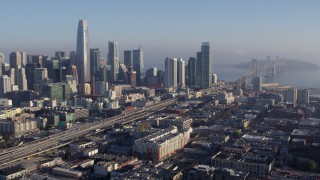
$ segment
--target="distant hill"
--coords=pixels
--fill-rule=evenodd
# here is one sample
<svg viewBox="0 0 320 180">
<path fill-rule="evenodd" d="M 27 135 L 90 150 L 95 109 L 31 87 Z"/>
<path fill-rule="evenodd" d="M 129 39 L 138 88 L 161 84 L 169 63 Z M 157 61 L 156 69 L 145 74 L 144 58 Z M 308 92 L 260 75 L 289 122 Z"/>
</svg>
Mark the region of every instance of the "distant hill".
<svg viewBox="0 0 320 180">
<path fill-rule="evenodd" d="M 308 62 L 303 61 L 294 59 L 281 59 L 278 61 L 277 70 L 284 71 L 313 71 L 318 70 L 320 69 L 319 65 L 314 63 Z M 251 68 L 251 62 L 246 62 L 248 63 L 242 63 L 234 65 L 234 66 L 238 68 L 249 69 L 250 66 Z M 267 60 L 258 60 L 258 64 L 261 65 L 266 64 L 267 62 Z M 272 62 L 274 62 L 273 60 Z"/>
</svg>

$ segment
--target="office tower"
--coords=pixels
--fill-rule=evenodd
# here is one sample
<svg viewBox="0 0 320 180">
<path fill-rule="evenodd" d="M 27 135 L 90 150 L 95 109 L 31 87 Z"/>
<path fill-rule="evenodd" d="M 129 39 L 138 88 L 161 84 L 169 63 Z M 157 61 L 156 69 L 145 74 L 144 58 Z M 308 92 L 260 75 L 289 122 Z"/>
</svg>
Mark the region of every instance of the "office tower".
<svg viewBox="0 0 320 180">
<path fill-rule="evenodd" d="M 119 59 L 118 46 L 117 42 L 109 41 L 108 44 L 108 61 L 107 65 L 110 65 L 111 68 L 108 79 L 109 83 L 112 84 L 118 81 L 119 67 Z"/>
<path fill-rule="evenodd" d="M 160 69 L 157 73 L 157 74 L 159 85 L 157 86 L 162 87 L 163 87 L 164 83 L 164 74 L 166 74 L 162 71 Z"/>
<path fill-rule="evenodd" d="M 22 67 L 24 66 L 24 62 L 26 61 L 26 53 L 21 51 L 18 51 L 10 53 L 9 60 L 10 58 L 10 68 L 15 68 L 19 66 Z"/>
<path fill-rule="evenodd" d="M 66 84 L 69 84 L 70 86 L 70 87 L 72 94 L 75 93 L 77 93 L 77 85 L 78 85 L 76 80 L 74 76 L 72 75 L 66 75 Z"/>
<path fill-rule="evenodd" d="M 41 81 L 48 78 L 48 73 L 47 68 L 36 68 L 34 71 L 34 84 L 38 84 L 42 82 Z"/>
<path fill-rule="evenodd" d="M 70 63 L 72 65 L 76 65 L 76 61 L 77 57 L 76 51 L 71 51 L 69 55 Z"/>
<path fill-rule="evenodd" d="M 56 51 L 55 53 L 55 57 L 60 60 L 68 58 L 66 56 L 66 53 L 63 51 Z"/>
<path fill-rule="evenodd" d="M 178 81 L 177 80 L 177 59 L 175 58 L 166 58 L 165 61 L 165 68 L 164 83 L 164 87 L 167 88 L 176 88 L 177 86 Z"/>
<path fill-rule="evenodd" d="M 5 57 L 3 53 L 0 53 L 0 64 L 4 64 L 5 62 Z"/>
<path fill-rule="evenodd" d="M 133 69 L 137 72 L 136 76 L 137 74 L 137 85 L 140 86 L 144 85 L 145 75 L 144 65 L 143 52 L 141 48 L 140 49 L 140 46 L 138 50 L 133 50 Z"/>
<path fill-rule="evenodd" d="M 9 74 L 11 85 L 16 85 L 17 83 L 16 73 L 16 69 L 15 68 L 11 68 L 10 70 L 10 74 Z"/>
<path fill-rule="evenodd" d="M 9 77 L 10 73 L 10 64 L 8 63 L 3 63 L 5 64 L 0 64 L 1 66 L 1 74 L 4 75 L 8 75 Z"/>
<path fill-rule="evenodd" d="M 91 95 L 91 87 L 89 83 L 84 83 L 86 84 L 79 84 L 79 88 L 78 93 L 80 96 L 87 95 Z"/>
<path fill-rule="evenodd" d="M 196 67 L 195 65 L 196 69 L 196 83 L 195 81 L 196 86 L 200 88 L 201 86 L 202 80 L 201 82 L 202 70 L 202 54 L 201 52 L 197 52 Z"/>
<path fill-rule="evenodd" d="M 297 90 L 296 88 L 292 88 L 285 91 L 285 102 L 290 103 L 295 103 L 293 104 L 297 103 Z"/>
<path fill-rule="evenodd" d="M 32 63 L 36 63 L 37 65 L 37 67 L 43 67 L 43 56 L 41 55 L 32 55 L 31 57 L 32 61 L 31 59 Z"/>
<path fill-rule="evenodd" d="M 196 59 L 195 57 L 189 57 L 187 68 L 187 72 L 188 72 L 186 76 L 186 80 L 188 85 L 191 86 L 196 86 Z"/>
<path fill-rule="evenodd" d="M 34 78 L 34 71 L 36 68 L 40 68 L 40 66 L 38 64 L 30 62 L 31 63 L 27 63 L 26 66 L 26 71 L 27 81 L 28 85 L 27 85 L 29 90 L 33 90 Z"/>
<path fill-rule="evenodd" d="M 92 78 L 97 75 L 98 75 L 98 73 L 100 65 L 100 52 L 99 48 L 93 48 L 91 49 L 90 50 L 90 74 L 91 78 Z"/>
<path fill-rule="evenodd" d="M 45 84 L 41 84 L 40 93 L 41 96 L 43 97 L 47 97 L 51 99 L 52 100 L 56 99 L 57 101 L 61 101 L 70 99 L 72 94 L 71 89 L 69 84 L 63 83 L 49 83 Z"/>
<path fill-rule="evenodd" d="M 218 80 L 218 78 L 216 74 L 212 74 L 212 84 L 217 84 Z"/>
<path fill-rule="evenodd" d="M 99 78 L 98 76 L 99 81 L 108 82 L 108 74 L 111 68 L 109 67 L 111 66 L 101 66 L 99 69 Z"/>
<path fill-rule="evenodd" d="M 18 67 L 17 69 L 16 67 L 16 72 L 17 74 L 16 76 L 17 80 L 17 84 L 15 85 L 18 85 L 20 91 L 21 90 L 27 90 L 27 80 L 25 70 L 26 69 L 22 67 Z"/>
<path fill-rule="evenodd" d="M 128 83 L 128 79 L 127 72 L 128 72 L 127 68 L 124 64 L 120 64 L 119 69 L 119 79 L 118 81 L 123 84 L 127 84 Z"/>
<path fill-rule="evenodd" d="M 58 59 L 51 59 L 46 61 L 46 66 L 48 73 L 49 80 L 50 79 L 52 79 L 54 83 L 59 82 L 60 78 L 60 63 Z"/>
<path fill-rule="evenodd" d="M 106 96 L 106 95 L 108 91 L 108 82 L 98 81 L 96 82 L 95 83 L 95 93 L 93 94 L 100 96 Z"/>
<path fill-rule="evenodd" d="M 257 75 L 258 65 L 258 63 L 257 59 L 252 59 L 251 68 L 252 72 L 254 72 L 254 77 L 258 76 Z"/>
<path fill-rule="evenodd" d="M 262 78 L 260 77 L 254 77 L 253 80 L 253 84 L 252 82 L 253 86 L 253 91 L 258 91 L 256 92 L 261 91 L 262 91 Z"/>
<path fill-rule="evenodd" d="M 184 89 L 185 87 L 185 63 L 182 59 L 178 59 L 177 64 L 177 81 L 179 89 Z"/>
<path fill-rule="evenodd" d="M 131 68 L 133 68 L 133 62 L 132 51 L 131 50 L 127 50 L 125 51 L 124 52 L 124 63 L 128 69 Z"/>
<path fill-rule="evenodd" d="M 201 85 L 200 87 L 204 89 L 205 88 L 210 88 L 212 85 L 212 71 L 213 59 L 211 50 L 209 42 L 203 42 L 201 48 Z"/>
<path fill-rule="evenodd" d="M 87 21 L 85 20 L 80 20 L 78 25 L 77 40 L 77 55 L 76 64 L 78 72 L 78 80 L 79 84 L 83 84 L 90 81 L 90 65 L 89 46 L 89 41 L 88 28 Z"/>
<path fill-rule="evenodd" d="M 100 58 L 99 63 L 98 69 L 100 66 L 105 66 L 106 65 L 106 61 L 105 58 Z"/>
<path fill-rule="evenodd" d="M 78 74 L 77 67 L 75 65 L 71 65 L 70 72 L 70 73 L 74 78 L 75 79 L 77 84 L 78 84 Z"/>
<path fill-rule="evenodd" d="M 128 75 L 128 82 L 131 86 L 132 87 L 136 87 L 136 71 L 132 70 L 134 69 L 129 69 L 128 73 L 127 77 Z"/>
<path fill-rule="evenodd" d="M 156 67 L 155 67 L 148 69 L 146 72 L 146 86 L 151 87 L 157 87 L 159 83 L 159 78 L 158 80 L 157 74 L 158 72 Z"/>
<path fill-rule="evenodd" d="M 0 77 L 0 98 L 3 98 L 5 93 L 10 92 L 11 90 L 11 82 L 10 77 L 6 76 L 8 75 L 3 75 L 1 76 Z"/>
<path fill-rule="evenodd" d="M 297 103 L 300 105 L 304 105 L 304 106 L 308 104 L 309 104 L 309 99 L 310 93 L 308 89 L 298 89 L 297 92 Z"/>
</svg>

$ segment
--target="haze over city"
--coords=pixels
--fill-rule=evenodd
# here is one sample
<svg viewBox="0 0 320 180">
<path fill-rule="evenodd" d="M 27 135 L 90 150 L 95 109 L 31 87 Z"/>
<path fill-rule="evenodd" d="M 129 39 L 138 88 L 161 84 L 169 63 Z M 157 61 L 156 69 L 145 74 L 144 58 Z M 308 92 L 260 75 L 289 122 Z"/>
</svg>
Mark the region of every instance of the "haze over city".
<svg viewBox="0 0 320 180">
<path fill-rule="evenodd" d="M 275 1 L 257 0 L 235 1 L 171 1 L 167 0 L 161 1 L 79 1 L 75 0 L 61 1 L 51 1 L 30 0 L 26 1 L 6 1 L 1 3 L 0 19 L 1 23 L 0 34 L 0 49 L 6 56 L 7 61 L 9 53 L 18 49 L 25 51 L 31 54 L 47 54 L 52 57 L 56 50 L 68 51 L 76 49 L 76 25 L 79 19 L 86 19 L 88 23 L 90 48 L 100 48 L 103 57 L 107 57 L 107 41 L 112 40 L 119 42 L 119 51 L 138 48 L 141 43 L 144 50 L 144 56 L 146 67 L 157 66 L 162 68 L 165 57 L 181 57 L 186 60 L 190 56 L 194 56 L 201 42 L 207 41 L 211 42 L 214 55 L 214 63 L 231 63 L 248 61 L 254 58 L 264 58 L 269 55 L 292 58 L 318 63 L 320 55 L 320 35 L 320 26 L 318 22 L 320 1 L 314 0 L 307 1 L 289 0 Z M 119 59 L 123 59 L 121 52 Z"/>
</svg>

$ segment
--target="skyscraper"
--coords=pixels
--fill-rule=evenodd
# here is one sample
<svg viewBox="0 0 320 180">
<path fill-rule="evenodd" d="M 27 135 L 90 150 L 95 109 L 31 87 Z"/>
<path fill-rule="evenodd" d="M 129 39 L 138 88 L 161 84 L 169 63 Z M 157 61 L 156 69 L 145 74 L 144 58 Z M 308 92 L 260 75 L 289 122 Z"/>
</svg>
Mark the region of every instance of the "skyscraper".
<svg viewBox="0 0 320 180">
<path fill-rule="evenodd" d="M 133 50 L 133 68 L 136 72 L 137 78 L 137 85 L 140 86 L 144 85 L 145 75 L 144 65 L 143 52 L 141 48 L 140 49 L 140 46 L 138 50 Z"/>
<path fill-rule="evenodd" d="M 36 68 L 34 71 L 34 84 L 38 84 L 43 80 L 47 78 L 48 78 L 48 72 L 46 68 Z"/>
<path fill-rule="evenodd" d="M 253 86 L 253 91 L 262 91 L 262 78 L 260 77 L 254 77 L 253 80 L 253 84 L 252 82 Z"/>
<path fill-rule="evenodd" d="M 167 88 L 177 88 L 177 59 L 175 58 L 166 58 L 165 61 L 165 68 L 164 83 L 164 87 Z"/>
<path fill-rule="evenodd" d="M 295 88 L 290 88 L 292 89 L 287 89 L 285 92 L 285 102 L 290 103 L 295 103 L 293 104 L 297 103 L 297 89 Z"/>
<path fill-rule="evenodd" d="M 55 57 L 59 59 L 59 60 L 67 58 L 66 57 L 66 53 L 63 51 L 56 51 L 55 53 Z"/>
<path fill-rule="evenodd" d="M 0 64 L 6 63 L 5 62 L 5 58 L 3 53 L 0 53 Z"/>
<path fill-rule="evenodd" d="M 112 84 L 118 81 L 119 67 L 119 57 L 118 46 L 117 42 L 109 41 L 108 44 L 108 63 L 106 64 L 110 65 L 111 68 L 110 75 L 108 78 L 110 84 Z"/>
<path fill-rule="evenodd" d="M 99 68 L 100 64 L 100 50 L 97 48 L 93 48 L 95 49 L 90 49 L 90 74 L 91 78 L 98 75 Z"/>
<path fill-rule="evenodd" d="M 187 78 L 187 82 L 189 86 L 195 86 L 196 84 L 195 85 L 196 79 L 196 58 L 194 57 L 190 57 L 188 61 L 187 70 L 188 72 L 186 78 Z"/>
<path fill-rule="evenodd" d="M 209 42 L 203 42 L 201 48 L 201 65 L 202 63 L 201 70 L 201 88 L 210 88 L 212 85 L 212 71 L 213 59 L 211 50 Z"/>
<path fill-rule="evenodd" d="M 85 20 L 80 20 L 78 25 L 77 38 L 77 55 L 76 64 L 78 72 L 78 78 L 79 84 L 83 84 L 90 81 L 90 65 L 89 46 L 89 41 L 88 28 L 87 21 Z"/>
<path fill-rule="evenodd" d="M 180 89 L 184 89 L 185 87 L 185 63 L 182 59 L 178 59 L 177 64 L 177 80 L 178 86 Z"/>
<path fill-rule="evenodd" d="M 297 103 L 300 105 L 305 105 L 309 104 L 309 100 L 310 92 L 308 89 L 298 89 L 297 92 Z"/>
<path fill-rule="evenodd" d="M 9 56 L 10 62 L 10 68 L 15 68 L 19 66 L 22 67 L 24 66 L 24 62 L 26 61 L 26 53 L 21 51 L 18 51 L 10 53 L 10 58 Z"/>
<path fill-rule="evenodd" d="M 195 85 L 200 88 L 201 86 L 202 80 L 201 82 L 202 70 L 202 54 L 201 52 L 197 52 L 196 63 L 196 78 Z"/>
<path fill-rule="evenodd" d="M 6 92 L 10 92 L 11 90 L 11 86 L 10 77 L 6 76 L 8 75 L 2 75 L 4 76 L 0 76 L 0 98 L 4 97 L 4 95 Z"/>
<path fill-rule="evenodd" d="M 70 51 L 69 57 L 70 61 L 71 66 L 72 65 L 76 65 L 76 60 L 77 58 L 76 51 Z"/>
<path fill-rule="evenodd" d="M 212 84 L 217 84 L 218 82 L 218 78 L 216 74 L 212 74 Z"/>
<path fill-rule="evenodd" d="M 21 68 L 16 68 L 16 72 L 17 84 L 19 88 L 19 90 L 27 90 L 27 81 L 26 77 L 25 68 L 19 67 Z"/>
<path fill-rule="evenodd" d="M 125 51 L 124 52 L 124 63 L 128 69 L 131 68 L 133 68 L 133 62 L 132 51 L 131 50 L 127 50 Z"/>
</svg>

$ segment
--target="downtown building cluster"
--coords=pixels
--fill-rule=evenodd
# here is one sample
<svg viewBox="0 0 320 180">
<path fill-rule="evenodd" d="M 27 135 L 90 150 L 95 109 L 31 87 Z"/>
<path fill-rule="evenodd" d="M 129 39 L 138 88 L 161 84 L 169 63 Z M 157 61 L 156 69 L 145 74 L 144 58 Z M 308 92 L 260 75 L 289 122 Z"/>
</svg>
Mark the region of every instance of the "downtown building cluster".
<svg viewBox="0 0 320 180">
<path fill-rule="evenodd" d="M 298 89 L 273 83 L 263 83 L 263 78 L 256 74 L 238 86 L 235 82 L 227 83 L 218 80 L 217 75 L 212 73 L 213 57 L 210 42 L 203 42 L 199 51 L 186 62 L 182 58 L 168 57 L 163 60 L 164 72 L 155 67 L 145 70 L 142 46 L 135 50 L 124 50 L 123 55 L 123 62 L 120 58 L 118 43 L 114 41 L 108 41 L 108 55 L 106 59 L 102 57 L 99 48 L 90 48 L 88 26 L 86 20 L 80 20 L 78 26 L 76 51 L 71 51 L 69 55 L 63 51 L 57 51 L 51 59 L 45 55 L 29 55 L 21 51 L 10 53 L 10 64 L 5 63 L 3 54 L 0 54 L 1 71 L 0 86 L 0 148 L 12 147 L 0 153 L 0 163 L 12 148 L 27 151 L 42 143 L 52 142 L 60 148 L 46 149 L 40 147 L 35 151 L 47 151 L 39 156 L 29 156 L 24 160 L 0 166 L 0 179 L 20 179 L 24 177 L 32 179 L 161 179 L 191 180 L 200 179 L 234 179 L 238 180 L 257 179 L 319 179 L 319 170 L 316 166 L 320 161 L 320 110 L 319 106 L 320 98 L 311 96 L 311 91 L 307 89 Z M 167 100 L 174 102 L 158 110 L 151 110 Z M 86 133 L 70 138 L 70 134 L 87 131 Z M 252 60 L 254 69 L 258 69 L 256 60 Z M 118 118 L 116 122 L 109 123 L 112 118 Z M 271 75 L 275 74 L 273 68 Z"/>
<path fill-rule="evenodd" d="M 211 87 L 213 83 L 217 83 L 217 78 L 212 73 L 213 60 L 211 47 L 208 42 L 203 43 L 201 47 L 201 51 L 197 53 L 197 57 L 191 57 L 188 61 L 188 65 L 180 58 L 165 58 L 164 63 L 165 69 L 162 71 L 155 67 L 145 70 L 143 51 L 141 46 L 135 50 L 125 50 L 123 53 L 123 60 L 121 63 L 119 52 L 118 43 L 114 41 L 108 41 L 108 51 L 107 60 L 101 56 L 100 48 L 90 48 L 89 43 L 89 37 L 88 24 L 86 20 L 80 20 L 78 25 L 76 47 L 76 51 L 71 51 L 68 57 L 67 52 L 61 51 L 55 52 L 55 56 L 50 58 L 46 55 L 31 55 L 21 51 L 12 52 L 9 57 L 10 64 L 5 63 L 3 53 L 0 57 L 1 66 L 0 89 L 0 98 L 12 98 L 14 106 L 20 106 L 20 103 L 35 100 L 31 97 L 46 97 L 53 100 L 57 100 L 58 104 L 67 104 L 70 106 L 74 105 L 73 99 L 76 97 L 93 98 L 98 97 L 105 97 L 110 103 L 116 99 L 112 97 L 118 86 L 129 86 L 133 89 L 137 87 L 147 87 L 153 89 L 163 88 L 167 91 L 173 92 L 177 90 L 183 90 L 187 87 L 195 87 L 203 89 Z M 20 98 L 17 96 L 23 96 L 26 98 Z M 215 77 L 214 82 L 211 77 Z"/>
</svg>

